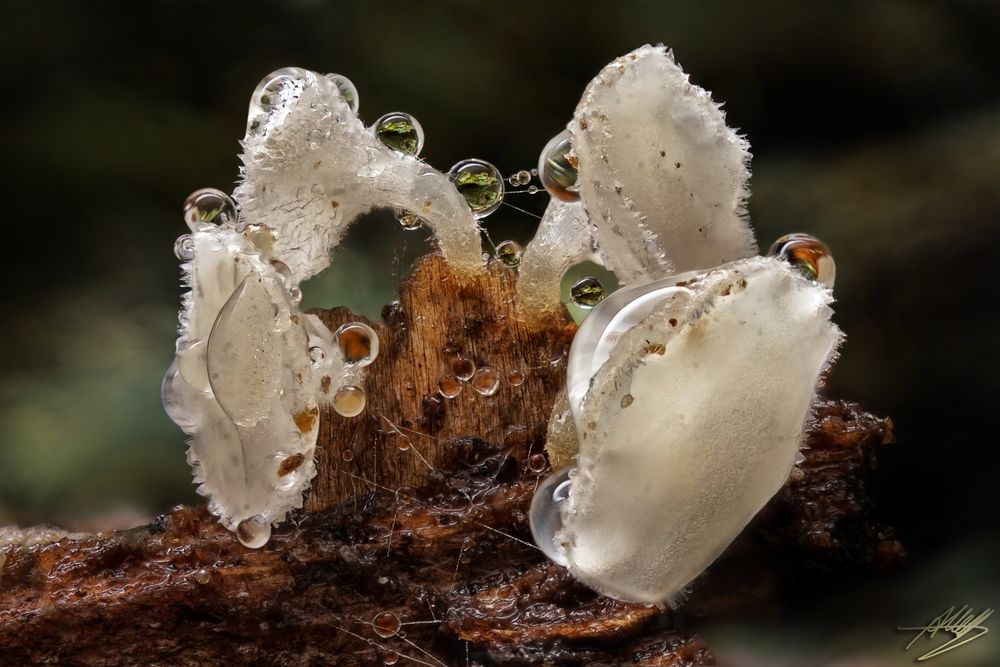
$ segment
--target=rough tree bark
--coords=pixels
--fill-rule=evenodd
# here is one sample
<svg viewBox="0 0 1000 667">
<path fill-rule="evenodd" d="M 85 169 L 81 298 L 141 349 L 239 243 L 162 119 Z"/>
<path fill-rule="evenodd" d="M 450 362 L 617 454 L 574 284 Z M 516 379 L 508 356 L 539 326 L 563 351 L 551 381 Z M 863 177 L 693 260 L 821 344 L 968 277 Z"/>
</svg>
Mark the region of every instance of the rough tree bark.
<svg viewBox="0 0 1000 667">
<path fill-rule="evenodd" d="M 891 422 L 868 415 L 856 404 L 819 400 L 805 458 L 785 487 L 721 559 L 696 581 L 681 613 L 621 602 L 595 595 L 545 559 L 530 542 L 526 512 L 536 483 L 552 470 L 539 468 L 549 410 L 563 382 L 567 350 L 575 328 L 562 311 L 531 327 L 518 320 L 513 300 L 516 272 L 497 263 L 472 283 L 460 284 L 437 255 L 421 259 L 403 290 L 399 303 L 387 307 L 378 330 L 382 352 L 367 376 L 368 407 L 364 415 L 348 420 L 330 412 L 322 413 L 316 477 L 304 510 L 289 518 L 261 550 L 245 549 L 201 508 L 178 508 L 145 526 L 113 534 L 71 535 L 47 529 L 0 529 L 0 664 L 276 664 L 280 665 L 465 664 L 715 665 L 705 641 L 685 628 L 689 622 L 749 608 L 773 597 L 780 578 L 786 585 L 817 562 L 828 568 L 881 568 L 904 556 L 891 531 L 874 521 L 864 483 L 878 446 L 891 441 Z M 488 397 L 467 386 L 452 400 L 437 394 L 438 381 L 460 355 L 500 372 L 500 391 Z M 357 318 L 339 309 L 319 314 L 330 327 Z M 524 374 L 520 385 L 507 379 L 510 372 Z"/>
</svg>

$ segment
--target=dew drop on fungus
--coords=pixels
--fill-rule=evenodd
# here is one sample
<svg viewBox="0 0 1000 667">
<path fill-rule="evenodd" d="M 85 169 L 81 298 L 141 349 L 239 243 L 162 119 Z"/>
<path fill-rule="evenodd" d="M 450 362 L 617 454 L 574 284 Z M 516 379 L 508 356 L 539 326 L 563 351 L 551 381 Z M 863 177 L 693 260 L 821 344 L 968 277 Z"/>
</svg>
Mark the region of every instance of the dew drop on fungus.
<svg viewBox="0 0 1000 667">
<path fill-rule="evenodd" d="M 199 391 L 208 392 L 211 388 L 208 372 L 207 351 L 207 345 L 203 339 L 194 339 L 187 345 L 182 354 L 178 358 L 178 370 L 186 383 Z"/>
<path fill-rule="evenodd" d="M 508 267 L 515 267 L 520 264 L 523 248 L 517 243 L 511 240 L 506 240 L 498 244 L 496 248 L 497 257 Z"/>
<path fill-rule="evenodd" d="M 455 374 L 447 373 L 440 376 L 438 383 L 438 391 L 443 397 L 451 399 L 456 397 L 462 392 L 463 386 L 461 381 Z"/>
<path fill-rule="evenodd" d="M 522 370 L 517 369 L 513 369 L 508 371 L 507 378 L 509 383 L 513 386 L 519 386 L 523 384 L 525 380 L 525 375 Z"/>
<path fill-rule="evenodd" d="M 339 389 L 334 396 L 332 404 L 335 411 L 340 415 L 344 417 L 353 417 L 359 415 L 365 409 L 366 403 L 366 396 L 364 392 L 360 387 L 349 385 Z"/>
<path fill-rule="evenodd" d="M 304 89 L 310 76 L 305 70 L 295 67 L 285 67 L 268 74 L 259 82 L 252 95 L 248 113 L 247 127 L 248 133 L 255 134 L 262 131 L 262 127 L 268 120 L 286 102 L 298 96 Z"/>
<path fill-rule="evenodd" d="M 281 277 L 282 281 L 286 286 L 291 280 L 291 270 L 284 262 L 278 259 L 271 259 L 270 264 Z"/>
<path fill-rule="evenodd" d="M 313 346 L 309 348 L 309 355 L 311 363 L 315 366 L 321 365 L 326 359 L 326 352 L 321 346 Z"/>
<path fill-rule="evenodd" d="M 552 474 L 541 483 L 533 496 L 529 511 L 529 520 L 531 532 L 535 543 L 550 560 L 565 567 L 568 563 L 564 548 L 556 543 L 562 528 L 561 506 L 568 499 L 574 468 L 565 468 Z"/>
<path fill-rule="evenodd" d="M 372 621 L 372 625 L 375 632 L 380 638 L 388 638 L 394 636 L 399 632 L 401 625 L 399 618 L 393 612 L 381 612 L 374 617 Z"/>
<path fill-rule="evenodd" d="M 476 366 L 473 360 L 463 356 L 461 356 L 454 359 L 451 364 L 452 371 L 457 378 L 461 380 L 469 380 L 473 375 L 476 370 Z"/>
<path fill-rule="evenodd" d="M 372 363 L 379 354 L 379 340 L 375 331 L 369 326 L 360 322 L 352 322 L 343 325 L 334 332 L 345 362 L 362 368 Z"/>
<path fill-rule="evenodd" d="M 448 175 L 458 191 L 465 199 L 473 213 L 474 217 L 478 219 L 486 217 L 495 211 L 502 202 L 505 192 L 503 179 L 497 168 L 488 162 L 477 159 L 467 159 L 457 163 L 449 170 Z"/>
<path fill-rule="evenodd" d="M 189 261 L 193 259 L 194 255 L 194 238 L 189 234 L 184 234 L 176 239 L 174 246 L 174 253 L 178 260 L 185 261 Z"/>
<path fill-rule="evenodd" d="M 554 197 L 563 201 L 572 202 L 580 199 L 577 183 L 577 174 L 578 160 L 572 150 L 571 135 L 568 130 L 564 130 L 549 141 L 540 153 L 538 171 L 543 187 Z"/>
<path fill-rule="evenodd" d="M 532 177 L 531 173 L 527 170 L 519 170 L 513 174 L 508 178 L 508 182 L 515 187 L 521 187 L 528 184 Z"/>
<path fill-rule="evenodd" d="M 285 452 L 277 452 L 268 457 L 269 467 L 273 474 L 272 485 L 275 489 L 283 491 L 295 487 L 299 480 L 298 470 L 305 460 L 305 456 L 300 453 L 290 455 Z"/>
<path fill-rule="evenodd" d="M 226 224 L 236 220 L 236 209 L 233 200 L 226 194 L 218 189 L 210 188 L 204 188 L 191 193 L 184 202 L 183 213 L 185 221 L 192 231 L 197 231 L 199 224 Z"/>
<path fill-rule="evenodd" d="M 354 460 L 354 455 L 353 451 L 349 449 L 344 449 L 341 455 L 342 460 L 346 462 L 350 462 Z"/>
<path fill-rule="evenodd" d="M 357 89 L 353 82 L 345 76 L 335 73 L 325 74 L 327 79 L 334 83 L 341 95 L 348 104 L 351 110 L 356 114 L 359 108 L 359 97 Z"/>
<path fill-rule="evenodd" d="M 546 461 L 545 456 L 539 453 L 537 453 L 530 456 L 527 462 L 529 470 L 534 473 L 540 473 L 546 468 Z"/>
<path fill-rule="evenodd" d="M 410 156 L 418 156 L 424 144 L 424 133 L 420 124 L 412 115 L 402 112 L 391 112 L 380 117 L 372 126 L 372 131 L 384 145 L 400 154 Z"/>
<path fill-rule="evenodd" d="M 476 370 L 470 381 L 471 386 L 480 394 L 486 396 L 492 396 L 497 392 L 500 386 L 500 376 L 498 371 L 492 367 L 486 366 Z"/>
<path fill-rule="evenodd" d="M 421 228 L 424 222 L 422 218 L 412 213 L 405 211 L 399 211 L 397 214 L 397 221 L 404 230 L 413 231 Z"/>
<path fill-rule="evenodd" d="M 626 394 L 622 396 L 620 401 L 620 405 L 622 409 L 629 407 L 634 401 L 634 397 L 630 394 Z"/>
<path fill-rule="evenodd" d="M 793 233 L 781 237 L 772 245 L 768 252 L 769 256 L 777 257 L 786 261 L 808 278 L 832 289 L 835 281 L 836 268 L 832 255 L 828 247 L 816 237 L 802 233 Z"/>
<path fill-rule="evenodd" d="M 271 532 L 271 526 L 262 516 L 257 515 L 243 520 L 238 524 L 236 532 L 239 541 L 244 547 L 256 549 L 262 547 L 268 542 Z"/>
<path fill-rule="evenodd" d="M 582 308 L 592 308 L 599 304 L 606 296 L 603 284 L 597 278 L 591 277 L 585 277 L 578 280 L 571 286 L 570 293 L 571 299 L 574 304 Z"/>
<path fill-rule="evenodd" d="M 242 231 L 243 235 L 259 250 L 266 255 L 270 254 L 277 239 L 277 233 L 269 227 L 260 224 L 254 223 L 245 226 Z"/>
<path fill-rule="evenodd" d="M 211 574 L 208 569 L 204 568 L 200 568 L 194 572 L 194 578 L 197 583 L 201 585 L 207 585 L 211 580 Z"/>
<path fill-rule="evenodd" d="M 293 286 L 288 289 L 288 294 L 290 299 L 294 304 L 298 304 L 301 302 L 303 297 L 301 289 L 297 286 Z"/>
</svg>

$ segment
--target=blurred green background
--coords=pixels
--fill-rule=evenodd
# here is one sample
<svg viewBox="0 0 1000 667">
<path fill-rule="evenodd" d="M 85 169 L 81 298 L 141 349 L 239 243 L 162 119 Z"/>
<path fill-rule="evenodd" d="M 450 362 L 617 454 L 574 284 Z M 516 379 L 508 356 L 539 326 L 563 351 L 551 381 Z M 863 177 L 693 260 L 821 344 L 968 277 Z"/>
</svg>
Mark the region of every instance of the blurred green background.
<svg viewBox="0 0 1000 667">
<path fill-rule="evenodd" d="M 485 157 L 507 174 L 535 165 L 540 147 L 566 123 L 585 85 L 603 64 L 645 42 L 669 44 L 692 79 L 725 103 L 729 122 L 748 135 L 754 151 L 751 212 L 762 247 L 787 231 L 810 231 L 828 242 L 838 263 L 837 320 L 848 336 L 830 391 L 894 418 L 900 445 L 885 452 L 874 492 L 885 520 L 896 526 L 913 559 L 900 572 L 854 586 L 796 618 L 795 642 L 771 626 L 706 629 L 714 645 L 730 646 L 740 665 L 910 664 L 891 626 L 921 623 L 950 604 L 1000 605 L 996 523 L 998 320 L 997 252 L 1000 240 L 1000 2 L 992 1 L 851 1 L 486 3 L 431 2 L 159 2 L 15 2 L 0 8 L 5 37 L 0 43 L 7 94 L 3 112 L 6 301 L 0 379 L 0 523 L 49 521 L 84 528 L 112 514 L 123 524 L 178 502 L 194 502 L 181 434 L 159 408 L 159 380 L 172 355 L 179 287 L 172 240 L 186 230 L 179 211 L 187 193 L 204 185 L 232 189 L 250 93 L 263 75 L 286 64 L 347 74 L 357 85 L 366 122 L 394 109 L 414 113 L 427 132 L 423 157 L 442 170 L 464 157 Z M 390 299 L 411 258 L 428 248 L 423 233 L 405 233 L 385 216 L 355 226 L 331 268 L 306 289 L 306 305 L 346 305 L 373 316 Z M 493 239 L 530 240 L 536 220 L 505 206 L 485 223 Z M 936 661 L 940 665 L 999 664 L 996 634 Z M 841 618 L 861 587 L 870 624 L 852 634 Z M 545 195 L 521 195 L 510 202 L 536 214 L 545 207 Z"/>
</svg>

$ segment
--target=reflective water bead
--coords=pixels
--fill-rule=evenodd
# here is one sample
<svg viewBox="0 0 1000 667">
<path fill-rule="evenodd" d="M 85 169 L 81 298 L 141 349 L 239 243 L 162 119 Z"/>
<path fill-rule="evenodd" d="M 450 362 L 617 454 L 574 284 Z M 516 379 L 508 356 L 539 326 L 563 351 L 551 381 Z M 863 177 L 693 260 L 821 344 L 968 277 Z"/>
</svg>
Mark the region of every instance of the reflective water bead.
<svg viewBox="0 0 1000 667">
<path fill-rule="evenodd" d="M 401 211 L 397 213 L 397 221 L 404 230 L 413 231 L 421 228 L 424 222 L 422 218 L 412 213 L 405 211 Z"/>
<path fill-rule="evenodd" d="M 512 369 L 507 373 L 508 382 L 513 386 L 519 386 L 523 384 L 525 380 L 525 375 L 522 370 L 516 369 Z"/>
<path fill-rule="evenodd" d="M 521 187 L 527 185 L 530 181 L 532 177 L 531 173 L 527 170 L 521 170 L 511 175 L 508 179 L 508 182 L 515 187 Z"/>
<path fill-rule="evenodd" d="M 592 308 L 599 304 L 605 297 L 606 295 L 603 285 L 597 278 L 591 277 L 585 277 L 578 280 L 571 286 L 570 293 L 571 299 L 574 304 L 582 308 Z"/>
<path fill-rule="evenodd" d="M 379 339 L 375 331 L 369 325 L 359 322 L 352 322 L 343 325 L 336 330 L 335 336 L 345 362 L 360 367 L 368 366 L 376 359 L 379 353 Z"/>
<path fill-rule="evenodd" d="M 809 279 L 818 282 L 828 288 L 833 288 L 835 282 L 836 268 L 832 255 L 828 247 L 816 237 L 802 233 L 793 233 L 781 237 L 772 245 L 768 252 L 768 256 L 774 256 L 787 261 Z"/>
<path fill-rule="evenodd" d="M 557 544 L 562 527 L 561 506 L 568 498 L 575 468 L 564 468 L 546 478 L 538 487 L 533 496 L 529 511 L 529 520 L 532 536 L 537 546 L 553 562 L 564 566 L 568 564 L 564 544 Z"/>
<path fill-rule="evenodd" d="M 411 443 L 408 437 L 404 435 L 397 438 L 397 448 L 401 451 L 406 451 L 410 449 Z"/>
<path fill-rule="evenodd" d="M 237 527 L 236 534 L 239 541 L 244 547 L 255 549 L 262 547 L 268 542 L 271 534 L 271 524 L 259 515 L 242 520 Z"/>
<path fill-rule="evenodd" d="M 345 449 L 342 453 L 341 457 L 344 462 L 350 462 L 354 460 L 354 455 L 353 451 L 349 449 Z"/>
<path fill-rule="evenodd" d="M 461 380 L 469 380 L 473 375 L 476 370 L 476 366 L 473 360 L 463 356 L 455 358 L 451 364 L 452 369 L 456 377 L 457 377 Z"/>
<path fill-rule="evenodd" d="M 332 404 L 335 411 L 340 415 L 344 417 L 353 417 L 359 415 L 364 411 L 366 404 L 366 396 L 364 391 L 360 387 L 349 385 L 339 389 L 334 396 Z"/>
<path fill-rule="evenodd" d="M 249 107 L 247 128 L 250 133 L 254 134 L 259 132 L 270 116 L 284 104 L 300 95 L 307 85 L 311 75 L 308 71 L 295 67 L 286 67 L 272 72 L 264 77 L 254 90 Z"/>
<path fill-rule="evenodd" d="M 498 169 L 488 162 L 477 159 L 467 159 L 455 164 L 449 171 L 449 177 L 455 185 L 456 189 L 462 194 L 476 218 L 481 219 L 491 214 L 499 207 L 502 202 L 505 192 L 503 179 Z"/>
<path fill-rule="evenodd" d="M 174 246 L 174 253 L 178 260 L 185 261 L 189 261 L 193 259 L 194 255 L 194 240 L 191 234 L 184 234 L 176 239 Z"/>
<path fill-rule="evenodd" d="M 305 456 L 300 453 L 290 455 L 284 452 L 277 452 L 268 457 L 268 463 L 273 473 L 272 485 L 279 490 L 287 490 L 293 488 L 298 481 L 299 477 L 297 472 L 305 460 Z"/>
<path fill-rule="evenodd" d="M 498 244 L 496 248 L 497 256 L 504 264 L 510 267 L 515 267 L 519 265 L 523 251 L 523 248 L 517 243 L 511 240 L 506 240 Z"/>
<path fill-rule="evenodd" d="M 320 346 L 311 346 L 309 349 L 309 354 L 310 360 L 314 366 L 320 366 L 326 359 L 326 351 Z"/>
<path fill-rule="evenodd" d="M 374 617 L 372 621 L 372 625 L 375 632 L 380 638 L 388 638 L 394 636 L 399 632 L 401 625 L 399 618 L 393 612 L 381 612 Z"/>
<path fill-rule="evenodd" d="M 278 259 L 271 259 L 270 264 L 281 277 L 282 281 L 286 286 L 291 282 L 291 270 L 284 262 Z"/>
<path fill-rule="evenodd" d="M 460 379 L 455 374 L 447 373 L 440 376 L 438 383 L 438 391 L 443 397 L 451 399 L 457 397 L 462 391 L 463 385 Z"/>
<path fill-rule="evenodd" d="M 207 223 L 216 224 L 225 224 L 236 221 L 236 208 L 232 199 L 222 191 L 212 188 L 203 188 L 192 193 L 186 198 L 183 208 L 184 220 L 192 231 L 197 231 L 200 225 Z"/>
<path fill-rule="evenodd" d="M 393 651 L 389 651 L 384 655 L 383 660 L 384 665 L 393 665 L 397 664 L 399 657 L 397 653 Z"/>
<path fill-rule="evenodd" d="M 372 131 L 384 145 L 402 155 L 415 156 L 419 155 L 424 143 L 424 133 L 420 124 L 412 115 L 402 112 L 391 112 L 380 117 L 372 126 Z"/>
<path fill-rule="evenodd" d="M 580 200 L 577 182 L 578 159 L 572 149 L 572 139 L 569 130 L 564 130 L 549 141 L 540 153 L 538 171 L 543 187 L 555 198 L 569 202 Z"/>
<path fill-rule="evenodd" d="M 500 386 L 500 375 L 498 371 L 492 367 L 486 366 L 476 370 L 470 381 L 471 386 L 480 394 L 486 396 L 492 396 L 497 392 Z"/>
<path fill-rule="evenodd" d="M 301 289 L 297 286 L 293 286 L 288 289 L 289 299 L 295 304 L 301 303 L 303 296 Z"/>
<path fill-rule="evenodd" d="M 211 574 L 209 570 L 205 568 L 200 568 L 194 572 L 194 578 L 197 583 L 201 585 L 207 585 L 211 580 Z"/>
<path fill-rule="evenodd" d="M 359 104 L 359 97 L 357 89 L 353 82 L 345 76 L 334 73 L 326 74 L 326 78 L 335 84 L 341 95 L 355 114 L 358 112 Z"/>
<path fill-rule="evenodd" d="M 544 455 L 540 454 L 534 454 L 529 457 L 527 464 L 530 471 L 534 473 L 541 473 L 545 468 L 547 463 Z"/>
</svg>

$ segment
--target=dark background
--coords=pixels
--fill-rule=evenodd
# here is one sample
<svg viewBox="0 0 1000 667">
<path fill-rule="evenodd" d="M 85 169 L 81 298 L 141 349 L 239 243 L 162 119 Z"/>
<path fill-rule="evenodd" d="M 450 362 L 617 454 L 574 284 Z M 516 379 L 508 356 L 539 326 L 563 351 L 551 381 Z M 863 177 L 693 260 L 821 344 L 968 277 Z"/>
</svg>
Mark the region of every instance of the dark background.
<svg viewBox="0 0 1000 667">
<path fill-rule="evenodd" d="M 748 135 L 754 153 L 751 212 L 762 248 L 784 232 L 807 231 L 828 241 L 838 264 L 836 320 L 848 335 L 829 392 L 894 417 L 899 445 L 885 452 L 874 494 L 913 558 L 901 572 L 864 583 L 874 627 L 864 625 L 840 645 L 824 615 L 852 608 L 849 596 L 818 601 L 814 628 L 771 637 L 778 653 L 753 663 L 765 629 L 720 628 L 717 642 L 733 641 L 745 664 L 787 664 L 822 645 L 827 660 L 869 646 L 909 665 L 891 626 L 921 623 L 951 603 L 1000 606 L 995 515 L 1000 458 L 994 421 L 998 396 L 997 263 L 1000 239 L 1000 7 L 997 1 L 740 2 L 474 3 L 326 2 L 6 2 L 2 11 L 3 129 L 4 320 L 0 378 L 0 523 L 49 521 L 73 527 L 132 521 L 181 501 L 194 502 L 181 434 L 159 408 L 159 380 L 172 355 L 179 289 L 173 239 L 186 230 L 179 211 L 187 193 L 204 185 L 232 189 L 250 93 L 264 74 L 287 64 L 346 74 L 357 84 L 364 121 L 396 109 L 414 113 L 427 133 L 423 157 L 442 170 L 465 156 L 491 160 L 506 174 L 535 165 L 540 147 L 566 124 L 586 83 L 608 61 L 646 42 L 669 44 L 691 78 L 725 102 L 729 123 Z M 306 305 L 349 305 L 372 316 L 388 301 L 409 258 L 427 248 L 424 238 L 376 216 L 354 227 L 330 270 L 306 288 Z M 493 239 L 530 240 L 535 219 L 506 207 L 485 222 Z M 941 665 L 997 664 L 996 634 L 937 660 Z M 540 213 L 546 197 L 522 195 L 510 203 Z"/>
</svg>

